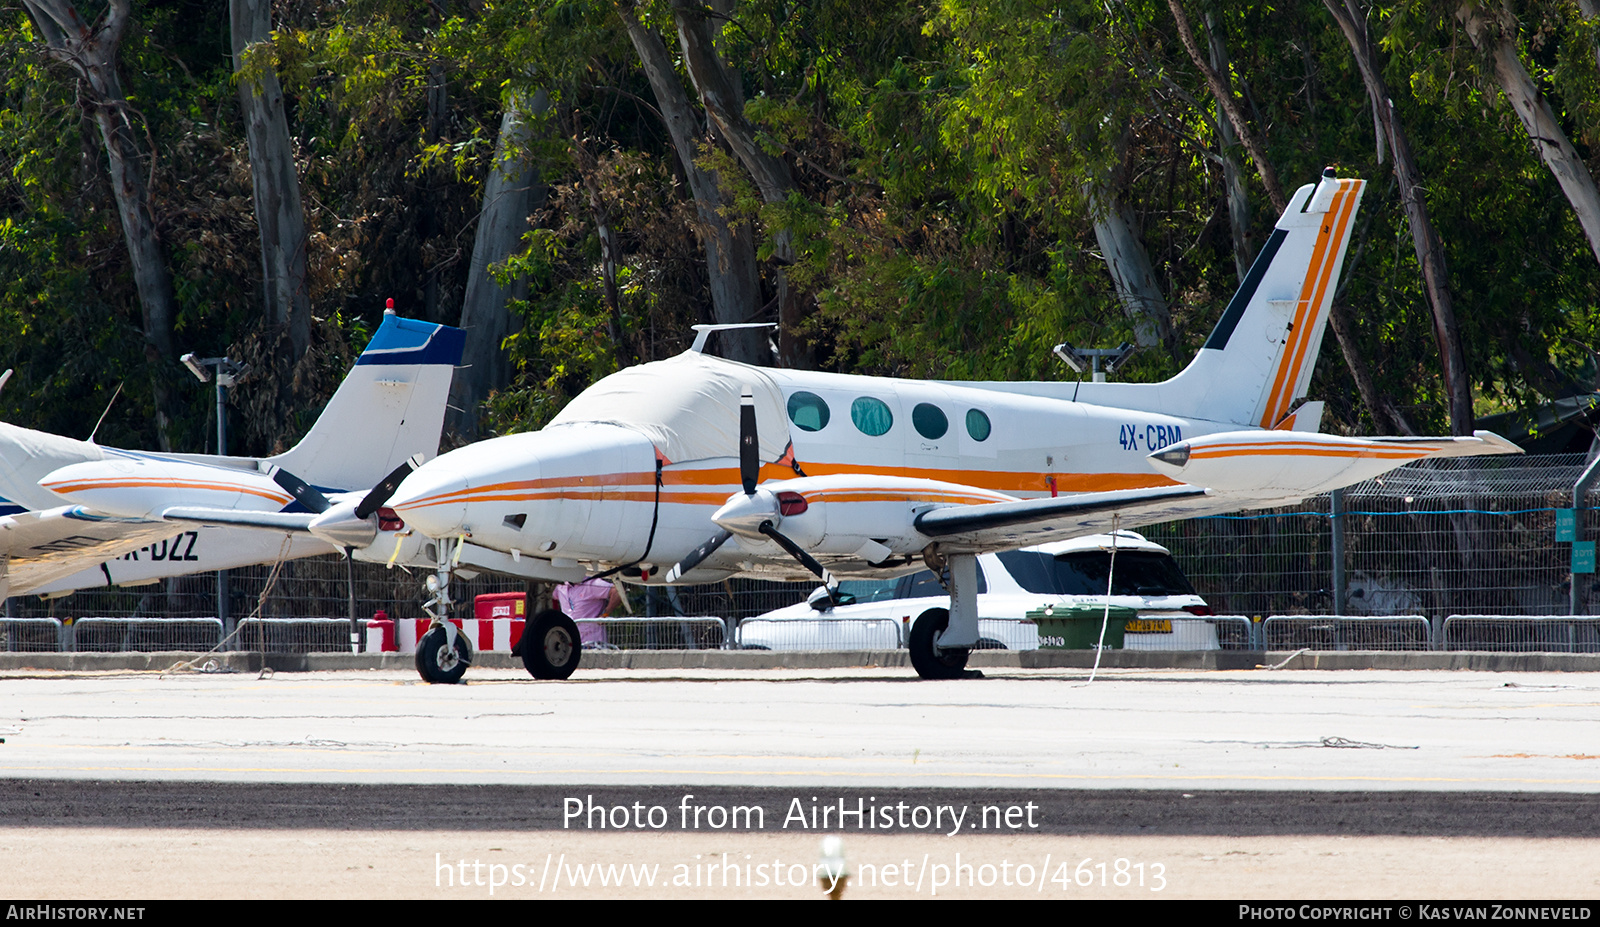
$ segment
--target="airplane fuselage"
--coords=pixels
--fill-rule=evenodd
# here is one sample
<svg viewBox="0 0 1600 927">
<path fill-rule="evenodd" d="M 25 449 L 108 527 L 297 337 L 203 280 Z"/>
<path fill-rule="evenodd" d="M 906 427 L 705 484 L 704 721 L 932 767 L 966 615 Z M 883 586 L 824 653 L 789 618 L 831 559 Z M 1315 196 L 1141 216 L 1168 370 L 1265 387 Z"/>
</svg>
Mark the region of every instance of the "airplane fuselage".
<svg viewBox="0 0 1600 927">
<path fill-rule="evenodd" d="M 1177 484 L 1148 466 L 1145 455 L 1180 441 L 1238 426 L 952 383 L 745 367 L 755 379 L 771 383 L 780 421 L 759 421 L 763 433 L 785 432 L 791 453 L 780 463 L 763 458 L 761 485 L 801 491 L 808 510 L 784 517 L 784 530 L 843 575 L 907 571 L 928 541 L 910 523 L 918 512 L 941 505 L 986 503 Z M 468 536 L 474 545 L 596 570 L 632 563 L 645 578 L 684 557 L 705 539 L 712 514 L 740 490 L 739 460 L 731 455 L 676 461 L 659 454 L 651 438 L 625 424 L 569 419 L 537 432 L 494 438 L 431 461 L 427 480 L 413 474 L 396 504 L 410 525 L 433 537 Z M 803 580 L 809 574 L 771 542 L 739 536 L 687 575 L 685 582 L 702 582 L 734 574 Z M 687 355 L 644 367 L 681 388 L 681 378 L 740 372 L 732 362 Z M 653 374 L 637 367 L 636 380 Z"/>
</svg>

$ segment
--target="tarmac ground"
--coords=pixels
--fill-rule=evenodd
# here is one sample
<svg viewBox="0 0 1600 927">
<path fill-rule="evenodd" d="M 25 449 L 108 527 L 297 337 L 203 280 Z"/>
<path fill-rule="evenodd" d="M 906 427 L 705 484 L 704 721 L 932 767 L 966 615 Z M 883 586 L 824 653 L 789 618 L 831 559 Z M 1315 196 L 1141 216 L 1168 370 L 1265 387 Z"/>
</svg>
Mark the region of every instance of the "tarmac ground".
<svg viewBox="0 0 1600 927">
<path fill-rule="evenodd" d="M 0 883 L 8 896 L 64 899 L 152 897 L 821 897 L 813 876 L 824 834 L 840 834 L 852 876 L 845 897 L 1588 898 L 1600 887 L 1600 673 L 1126 668 L 1101 669 L 989 667 L 982 679 L 924 683 L 900 668 L 724 669 L 586 669 L 567 682 L 535 682 L 519 671 L 478 666 L 461 686 L 427 686 L 403 669 L 309 673 L 0 670 Z"/>
</svg>

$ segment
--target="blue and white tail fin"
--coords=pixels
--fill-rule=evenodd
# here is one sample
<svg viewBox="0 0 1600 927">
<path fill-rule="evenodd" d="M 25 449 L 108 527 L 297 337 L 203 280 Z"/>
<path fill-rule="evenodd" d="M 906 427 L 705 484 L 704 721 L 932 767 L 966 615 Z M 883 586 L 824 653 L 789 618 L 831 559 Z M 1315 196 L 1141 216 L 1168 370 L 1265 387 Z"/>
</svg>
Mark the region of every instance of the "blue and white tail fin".
<svg viewBox="0 0 1600 927">
<path fill-rule="evenodd" d="M 1321 347 L 1330 308 L 1366 182 L 1335 178 L 1330 168 L 1318 184 L 1298 189 L 1215 328 L 1190 364 L 1175 377 L 1159 383 L 987 383 L 974 385 L 1234 425 L 1316 431 L 1322 403 L 1302 403 Z"/>
<path fill-rule="evenodd" d="M 317 487 L 350 490 L 371 488 L 414 453 L 430 458 L 437 454 L 452 375 L 461 358 L 465 342 L 463 330 L 399 317 L 390 311 L 307 435 L 294 448 L 261 463 L 279 466 Z"/>
</svg>

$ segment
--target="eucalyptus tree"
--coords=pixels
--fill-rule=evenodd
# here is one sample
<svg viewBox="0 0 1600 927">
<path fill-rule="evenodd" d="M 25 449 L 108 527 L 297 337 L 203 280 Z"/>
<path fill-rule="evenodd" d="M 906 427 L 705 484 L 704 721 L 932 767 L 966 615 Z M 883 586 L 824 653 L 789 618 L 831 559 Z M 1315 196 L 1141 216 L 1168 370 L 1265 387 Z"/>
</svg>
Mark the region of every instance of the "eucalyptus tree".
<svg viewBox="0 0 1600 927">
<path fill-rule="evenodd" d="M 85 20 L 71 0 L 24 0 L 24 4 L 51 56 L 68 66 L 82 80 L 78 101 L 98 129 L 107 159 L 113 193 L 141 305 L 145 346 L 155 404 L 156 434 L 161 450 L 171 450 L 169 388 L 164 377 L 176 356 L 172 334 L 178 309 L 146 177 L 151 168 L 138 140 L 142 118 L 126 98 L 117 69 L 118 50 L 131 17 L 131 0 L 111 0 L 103 14 L 93 21 Z"/>
<path fill-rule="evenodd" d="M 263 283 L 260 291 L 267 321 L 288 334 L 291 366 L 305 354 L 311 341 L 311 308 L 307 276 L 308 236 L 294 151 L 288 130 L 284 99 L 271 43 L 271 0 L 229 0 L 231 39 L 236 88 L 248 140 L 255 217 L 259 232 Z"/>
</svg>

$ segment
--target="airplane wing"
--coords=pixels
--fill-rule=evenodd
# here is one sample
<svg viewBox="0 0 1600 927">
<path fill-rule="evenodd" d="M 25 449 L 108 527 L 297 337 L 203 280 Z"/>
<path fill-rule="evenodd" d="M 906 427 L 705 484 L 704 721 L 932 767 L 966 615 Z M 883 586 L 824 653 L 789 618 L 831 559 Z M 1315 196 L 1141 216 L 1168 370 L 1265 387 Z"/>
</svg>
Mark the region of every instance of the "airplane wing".
<svg viewBox="0 0 1600 927">
<path fill-rule="evenodd" d="M 0 517 L 0 555 L 9 561 L 4 573 L 5 595 L 26 594 L 52 581 L 173 537 L 184 530 L 182 525 L 147 520 L 109 517 L 75 506 L 63 506 L 38 512 L 26 512 Z"/>
<path fill-rule="evenodd" d="M 306 513 L 267 512 L 201 507 L 171 507 L 161 511 L 161 517 L 167 521 L 193 523 L 214 526 L 231 526 L 278 530 L 297 533 L 309 531 L 309 526 L 316 516 Z"/>
<path fill-rule="evenodd" d="M 1246 497 L 1237 493 L 1217 493 L 1191 484 L 1137 490 L 1079 494 L 1074 496 L 1009 503 L 952 507 L 928 511 L 914 521 L 918 531 L 939 541 L 941 548 L 949 552 L 978 553 L 1008 550 L 1157 523 L 1293 503 L 1303 497 L 1263 493 Z"/>
</svg>

